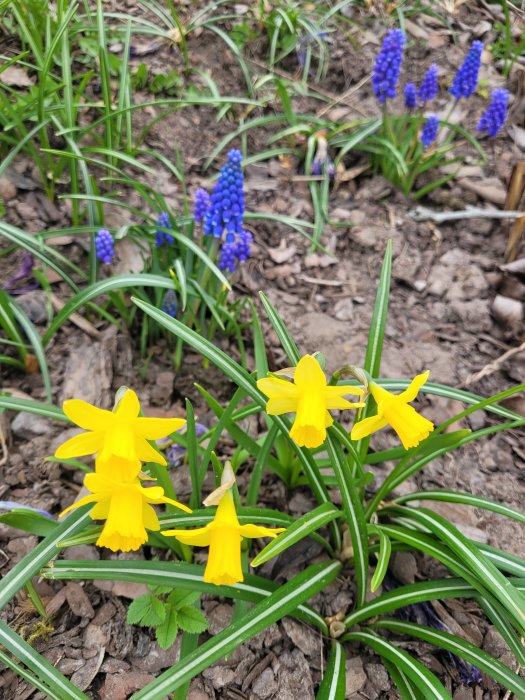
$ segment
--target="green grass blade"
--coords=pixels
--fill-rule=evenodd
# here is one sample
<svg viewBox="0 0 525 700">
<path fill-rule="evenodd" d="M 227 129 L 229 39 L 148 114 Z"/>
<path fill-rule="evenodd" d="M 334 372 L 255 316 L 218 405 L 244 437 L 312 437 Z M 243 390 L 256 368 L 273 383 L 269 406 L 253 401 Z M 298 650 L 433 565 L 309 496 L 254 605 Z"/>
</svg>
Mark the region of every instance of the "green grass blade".
<svg viewBox="0 0 525 700">
<path fill-rule="evenodd" d="M 374 378 L 379 376 L 382 350 L 388 310 L 392 262 L 392 242 L 389 240 L 387 244 L 374 306 L 367 345 L 364 367 Z"/>
<path fill-rule="evenodd" d="M 51 379 L 41 339 L 33 324 L 20 306 L 11 299 L 11 308 L 20 325 L 23 329 L 28 339 L 32 346 L 40 368 L 47 401 L 51 403 L 53 398 L 52 393 Z"/>
<path fill-rule="evenodd" d="M 310 598 L 333 581 L 340 571 L 341 566 L 339 562 L 333 562 L 329 564 L 320 564 L 310 567 L 274 592 L 269 598 L 258 603 L 241 619 L 213 637 L 172 667 L 143 689 L 132 696 L 133 700 L 161 700 L 168 692 L 172 692 L 206 668 L 273 623 L 295 610 L 297 606 Z"/>
<path fill-rule="evenodd" d="M 388 566 L 390 559 L 392 549 L 391 544 L 389 539 L 382 530 L 377 530 L 377 534 L 379 538 L 379 548 L 377 565 L 371 580 L 371 591 L 374 592 L 378 590 L 387 572 Z"/>
<path fill-rule="evenodd" d="M 383 629 L 421 639 L 426 642 L 447 650 L 474 665 L 502 685 L 517 695 L 518 698 L 525 698 L 525 680 L 501 662 L 466 640 L 453 634 L 414 623 L 395 620 L 382 620 L 373 625 L 377 629 Z"/>
</svg>

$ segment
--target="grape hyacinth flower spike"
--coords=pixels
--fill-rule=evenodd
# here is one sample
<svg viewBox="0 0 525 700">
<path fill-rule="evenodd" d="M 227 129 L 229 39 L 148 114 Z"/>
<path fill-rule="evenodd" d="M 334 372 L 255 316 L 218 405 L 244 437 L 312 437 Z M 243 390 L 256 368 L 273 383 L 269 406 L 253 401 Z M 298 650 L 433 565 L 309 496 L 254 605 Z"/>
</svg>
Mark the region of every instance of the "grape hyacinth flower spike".
<svg viewBox="0 0 525 700">
<path fill-rule="evenodd" d="M 417 102 L 417 94 L 416 87 L 414 83 L 407 83 L 404 89 L 404 104 L 407 109 L 415 109 Z"/>
<path fill-rule="evenodd" d="M 420 140 L 427 149 L 431 143 L 436 139 L 438 131 L 439 125 L 439 118 L 435 115 L 430 115 L 425 122 L 422 130 Z"/>
<path fill-rule="evenodd" d="M 203 233 L 221 239 L 226 230 L 226 235 L 222 246 L 219 264 L 219 268 L 234 273 L 238 262 L 244 262 L 250 255 L 251 234 L 244 230 L 243 221 L 245 207 L 243 186 L 244 182 L 242 168 L 242 154 L 236 149 L 231 149 L 227 156 L 227 162 L 221 169 L 218 180 L 213 189 L 209 206 L 204 216 L 203 225 Z"/>
<path fill-rule="evenodd" d="M 109 230 L 105 229 L 100 229 L 95 236 L 95 247 L 97 259 L 108 265 L 112 263 L 114 256 L 114 242 L 113 237 Z"/>
<path fill-rule="evenodd" d="M 483 43 L 480 41 L 474 41 L 463 63 L 457 72 L 454 78 L 449 92 L 457 99 L 470 97 L 475 91 L 477 86 L 483 48 Z"/>
<path fill-rule="evenodd" d="M 165 232 L 161 230 L 157 230 L 155 234 L 155 243 L 156 247 L 160 247 L 165 244 L 169 244 L 173 243 L 174 239 L 170 234 Z M 172 228 L 168 212 L 162 212 L 159 216 L 157 220 L 157 226 L 170 229 Z"/>
<path fill-rule="evenodd" d="M 425 75 L 421 83 L 418 93 L 418 97 L 421 104 L 424 104 L 436 97 L 438 90 L 438 70 L 436 65 L 432 64 Z"/>
<path fill-rule="evenodd" d="M 172 290 L 168 290 L 164 296 L 162 303 L 161 310 L 166 313 L 173 318 L 175 318 L 177 314 L 178 307 L 176 293 Z"/>
<path fill-rule="evenodd" d="M 373 71 L 372 82 L 373 89 L 376 96 L 380 103 L 384 104 L 387 99 L 392 99 L 396 97 L 396 89 L 403 57 L 403 50 L 406 39 L 404 33 L 400 30 L 391 30 L 387 32 L 381 50 L 376 59 Z"/>
<path fill-rule="evenodd" d="M 202 223 L 205 217 L 207 211 L 210 205 L 210 197 L 207 191 L 202 188 L 198 188 L 195 193 L 194 198 L 194 219 L 196 223 Z"/>
<path fill-rule="evenodd" d="M 505 122 L 507 114 L 507 104 L 509 97 L 509 92 L 503 88 L 498 88 L 493 91 L 491 95 L 491 100 L 489 105 L 480 120 L 476 130 L 482 131 L 486 131 L 490 136 L 495 137 Z"/>
</svg>

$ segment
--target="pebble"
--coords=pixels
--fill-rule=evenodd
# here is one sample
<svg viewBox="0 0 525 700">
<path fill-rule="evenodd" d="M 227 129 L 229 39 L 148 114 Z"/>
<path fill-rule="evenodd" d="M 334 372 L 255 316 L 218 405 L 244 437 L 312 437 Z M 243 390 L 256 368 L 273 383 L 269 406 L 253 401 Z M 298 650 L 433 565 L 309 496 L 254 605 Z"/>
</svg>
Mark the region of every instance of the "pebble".
<svg viewBox="0 0 525 700">
<path fill-rule="evenodd" d="M 125 672 L 127 673 L 107 674 L 105 682 L 103 686 L 99 692 L 101 697 L 105 700 L 126 700 L 132 692 L 142 689 L 149 683 L 154 680 L 154 676 L 150 674 L 137 672 Z M 205 700 L 208 700 L 206 695 Z M 194 700 L 198 700 L 196 697 Z"/>
<path fill-rule="evenodd" d="M 16 197 L 17 193 L 17 189 L 14 183 L 10 181 L 7 177 L 3 176 L 0 179 L 0 198 L 5 202 L 11 201 Z"/>
<path fill-rule="evenodd" d="M 392 685 L 388 674 L 384 666 L 381 664 L 370 663 L 372 664 L 366 664 L 365 668 L 368 678 L 376 690 L 381 691 L 388 691 Z"/>
<path fill-rule="evenodd" d="M 364 670 L 361 657 L 356 657 L 347 660 L 345 665 L 346 671 L 346 686 L 345 697 L 349 697 L 352 693 L 356 693 L 363 688 L 367 680 L 367 676 Z"/>
<path fill-rule="evenodd" d="M 19 412 L 11 422 L 11 430 L 14 435 L 25 440 L 30 440 L 38 436 L 44 435 L 49 432 L 51 425 L 47 419 L 37 415 L 25 412 Z"/>
<path fill-rule="evenodd" d="M 494 300 L 492 307 L 492 312 L 497 321 L 508 326 L 514 326 L 520 323 L 523 318 L 523 304 L 521 301 L 500 295 L 497 295 Z"/>
</svg>

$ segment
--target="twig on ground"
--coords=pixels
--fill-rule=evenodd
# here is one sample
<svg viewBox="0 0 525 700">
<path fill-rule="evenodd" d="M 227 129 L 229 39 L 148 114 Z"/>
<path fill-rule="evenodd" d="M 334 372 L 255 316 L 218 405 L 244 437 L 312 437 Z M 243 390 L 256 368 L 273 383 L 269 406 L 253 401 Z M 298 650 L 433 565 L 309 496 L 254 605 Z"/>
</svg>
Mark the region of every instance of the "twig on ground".
<svg viewBox="0 0 525 700">
<path fill-rule="evenodd" d="M 472 374 L 463 382 L 459 386 L 459 388 L 470 386 L 472 384 L 477 382 L 481 379 L 499 370 L 502 365 L 506 360 L 515 355 L 525 351 L 525 341 L 519 346 L 511 349 L 507 351 L 498 358 L 484 366 L 481 370 L 476 373 Z"/>
<path fill-rule="evenodd" d="M 430 220 L 438 223 L 442 223 L 446 221 L 460 220 L 474 218 L 514 219 L 524 216 L 525 212 L 515 211 L 507 211 L 487 209 L 483 209 L 475 207 L 467 207 L 465 210 L 437 212 L 422 206 L 419 206 L 407 213 L 407 217 L 415 221 L 421 221 Z"/>
</svg>

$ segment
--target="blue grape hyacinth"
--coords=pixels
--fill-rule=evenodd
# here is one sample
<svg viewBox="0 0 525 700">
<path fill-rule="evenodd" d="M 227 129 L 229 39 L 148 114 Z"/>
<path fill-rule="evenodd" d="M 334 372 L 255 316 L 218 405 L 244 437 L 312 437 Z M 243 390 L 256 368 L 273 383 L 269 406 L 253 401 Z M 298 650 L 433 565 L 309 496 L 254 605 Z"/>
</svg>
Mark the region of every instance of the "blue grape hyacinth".
<svg viewBox="0 0 525 700">
<path fill-rule="evenodd" d="M 482 42 L 478 40 L 473 42 L 472 46 L 467 55 L 463 63 L 457 72 L 454 78 L 449 92 L 457 99 L 470 97 L 475 92 L 477 85 L 479 72 L 481 61 L 481 55 L 484 47 Z"/>
<path fill-rule="evenodd" d="M 174 239 L 170 234 L 165 232 L 161 230 L 157 230 L 155 234 L 155 243 L 156 247 L 160 247 L 165 244 L 169 244 L 173 243 Z M 169 214 L 166 212 L 162 212 L 159 216 L 157 220 L 157 226 L 165 228 L 172 228 L 170 221 Z"/>
<path fill-rule="evenodd" d="M 404 104 L 407 109 L 415 109 L 417 102 L 417 92 L 416 87 L 414 83 L 406 83 L 404 90 Z"/>
<path fill-rule="evenodd" d="M 243 262 L 249 257 L 250 253 L 251 234 L 244 230 L 243 219 L 245 209 L 244 192 L 243 188 L 244 182 L 241 165 L 242 161 L 242 154 L 236 149 L 231 149 L 227 156 L 227 162 L 221 169 L 218 180 L 213 189 L 209 206 L 204 216 L 203 225 L 203 233 L 221 239 L 226 231 L 219 261 L 219 268 L 234 273 L 238 262 Z"/>
<path fill-rule="evenodd" d="M 164 296 L 161 308 L 162 311 L 166 313 L 170 316 L 174 318 L 176 317 L 178 309 L 177 297 L 174 290 L 168 290 Z"/>
<path fill-rule="evenodd" d="M 406 39 L 404 34 L 400 29 L 388 31 L 383 41 L 382 48 L 376 59 L 373 71 L 372 80 L 372 84 L 374 92 L 380 103 L 384 104 L 387 99 L 392 99 L 396 97 L 396 89 L 403 57 L 403 50 Z"/>
<path fill-rule="evenodd" d="M 195 193 L 194 198 L 194 219 L 196 223 L 201 223 L 203 220 L 210 205 L 210 198 L 209 194 L 206 190 L 202 188 L 198 188 Z"/>
<path fill-rule="evenodd" d="M 112 234 L 106 229 L 100 229 L 95 236 L 95 247 L 97 259 L 106 264 L 111 264 L 114 257 L 114 242 Z"/>
<path fill-rule="evenodd" d="M 418 93 L 418 97 L 421 104 L 424 104 L 436 97 L 438 90 L 438 70 L 436 65 L 432 64 L 425 75 L 421 83 Z"/>
<path fill-rule="evenodd" d="M 439 118 L 435 115 L 430 115 L 424 123 L 420 139 L 426 148 L 436 139 L 438 131 L 439 125 Z"/>
<path fill-rule="evenodd" d="M 498 88 L 493 91 L 491 95 L 491 100 L 486 110 L 482 116 L 476 128 L 480 131 L 486 131 L 490 136 L 495 137 L 505 122 L 507 115 L 507 104 L 509 97 L 509 92 L 503 88 Z"/>
</svg>

